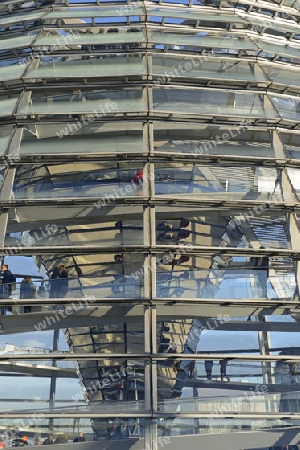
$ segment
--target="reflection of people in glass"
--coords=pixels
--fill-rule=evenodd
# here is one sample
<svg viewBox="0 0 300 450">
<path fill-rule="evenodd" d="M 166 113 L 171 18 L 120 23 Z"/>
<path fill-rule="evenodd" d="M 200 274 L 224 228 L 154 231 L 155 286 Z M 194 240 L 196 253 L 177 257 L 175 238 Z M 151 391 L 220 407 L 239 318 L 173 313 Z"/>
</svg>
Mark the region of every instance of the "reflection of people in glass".
<svg viewBox="0 0 300 450">
<path fill-rule="evenodd" d="M 165 231 L 169 230 L 173 228 L 173 225 L 168 223 L 168 222 L 164 220 L 165 221 L 160 222 L 157 226 L 156 228 L 157 230 L 161 230 Z"/>
<path fill-rule="evenodd" d="M 24 435 L 25 436 L 17 437 L 12 441 L 12 447 L 20 447 L 28 445 L 28 436 Z"/>
<path fill-rule="evenodd" d="M 140 168 L 136 173 L 132 181 L 133 181 L 133 183 L 137 186 L 141 186 L 143 183 L 143 169 Z"/>
<path fill-rule="evenodd" d="M 72 96 L 70 98 L 70 102 L 75 101 L 80 101 L 85 102 L 86 100 L 85 96 L 84 95 L 80 89 L 73 89 L 72 92 Z"/>
<path fill-rule="evenodd" d="M 165 233 L 160 233 L 157 238 L 157 241 L 167 240 L 171 240 L 172 241 L 176 240 L 173 234 L 174 233 L 163 232 Z"/>
<path fill-rule="evenodd" d="M 44 441 L 42 445 L 51 445 L 53 444 L 53 440 L 52 436 L 49 435 Z"/>
</svg>

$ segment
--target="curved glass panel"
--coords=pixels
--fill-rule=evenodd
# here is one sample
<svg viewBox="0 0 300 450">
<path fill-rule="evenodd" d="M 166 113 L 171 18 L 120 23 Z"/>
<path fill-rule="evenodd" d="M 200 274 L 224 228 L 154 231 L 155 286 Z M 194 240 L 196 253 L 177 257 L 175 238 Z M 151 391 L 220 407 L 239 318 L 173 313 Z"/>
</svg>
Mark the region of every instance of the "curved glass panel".
<svg viewBox="0 0 300 450">
<path fill-rule="evenodd" d="M 299 258 L 299 117 L 299 0 L 256 2 L 245 0 L 92 1 L 64 0 L 7 0 L 0 5 L 0 111 L 1 121 L 0 144 L 0 365 L 2 385 L 0 431 L 0 449 L 39 443 L 100 450 L 110 447 L 138 450 L 171 445 L 173 450 L 182 448 L 270 449 L 280 445 L 291 449 L 296 441 L 299 412 Z"/>
<path fill-rule="evenodd" d="M 84 442 L 89 443 L 84 445 L 93 445 L 93 441 L 97 438 L 97 433 L 93 432 L 96 427 L 103 440 L 118 440 L 126 435 L 130 445 L 139 438 L 143 446 L 144 438 L 143 430 L 145 426 L 145 420 L 140 418 L 132 417 L 120 419 L 117 424 L 114 417 L 108 417 L 104 419 L 97 419 L 90 417 L 82 417 L 78 416 L 70 419 L 64 419 L 59 417 L 54 419 L 44 418 L 42 413 L 37 413 L 34 417 L 27 419 L 2 419 L 0 425 L 3 435 L 3 441 L 6 447 L 12 447 L 21 441 L 21 445 L 60 445 L 64 444 L 68 448 L 78 449 L 80 442 Z M 75 411 L 80 414 L 85 410 L 79 407 Z M 24 435 L 26 444 L 22 443 Z M 93 429 L 91 427 L 91 423 L 93 423 Z"/>
<path fill-rule="evenodd" d="M 8 115 L 11 115 L 13 112 L 18 100 L 18 97 L 14 97 L 10 98 L 6 98 L 8 99 L 2 98 L 0 100 L 0 116 L 4 117 Z"/>
<path fill-rule="evenodd" d="M 172 114 L 192 115 L 195 114 L 200 115 L 217 116 L 250 117 L 256 117 L 260 118 L 267 117 L 274 120 L 278 115 L 274 108 L 267 111 L 264 102 L 264 96 L 259 94 L 236 92 L 227 92 L 224 90 L 181 89 L 177 88 L 159 89 L 153 89 L 153 107 L 154 111 Z"/>
<path fill-rule="evenodd" d="M 272 168 L 264 168 L 252 166 L 236 166 L 232 167 L 219 164 L 217 167 L 215 165 L 185 164 L 176 164 L 178 165 L 168 164 L 161 165 L 157 164 L 155 168 L 155 189 L 156 195 L 168 195 L 173 193 L 191 196 L 207 193 L 230 193 L 231 196 L 237 193 L 249 193 L 254 200 L 261 193 L 274 193 L 276 189 L 276 185 L 277 171 Z"/>
<path fill-rule="evenodd" d="M 94 59 L 86 62 L 86 57 L 75 57 L 73 56 L 70 61 L 57 61 L 57 58 L 50 58 L 45 67 L 29 68 L 25 74 L 24 79 L 49 78 L 67 78 L 72 77 L 81 78 L 86 75 L 87 65 L 89 68 L 89 77 L 114 76 L 146 75 L 146 62 L 133 57 L 132 58 L 128 57 L 122 61 L 116 61 L 108 59 L 108 58 L 101 62 L 101 66 L 99 68 L 99 61 Z"/>
<path fill-rule="evenodd" d="M 120 206 L 110 206 L 104 202 L 103 206 L 99 204 L 98 208 L 85 206 L 81 207 L 43 207 L 17 208 L 16 213 L 18 217 L 18 224 L 12 219 L 8 223 L 5 241 L 5 247 L 34 247 L 63 246 L 73 245 L 80 246 L 89 246 L 93 245 L 106 247 L 109 246 L 123 246 L 137 244 L 143 245 L 143 214 L 142 206 L 138 205 L 130 205 L 130 215 L 127 211 L 128 207 Z M 48 219 L 51 215 L 51 220 L 45 219 L 45 215 Z"/>
<path fill-rule="evenodd" d="M 100 208 L 122 197 L 131 196 L 144 196 L 143 172 L 137 163 L 132 165 L 127 163 L 120 164 L 90 164 L 70 164 L 68 168 L 64 165 L 55 165 L 48 167 L 47 172 L 44 166 L 31 167 L 27 166 L 19 166 L 15 178 L 13 189 L 12 198 L 18 199 L 59 198 L 75 198 L 86 197 L 95 199 L 95 207 Z M 88 170 L 89 176 L 85 176 Z"/>
<path fill-rule="evenodd" d="M 94 155 L 123 153 L 127 154 L 132 153 L 136 153 L 140 154 L 144 150 L 142 126 L 141 122 L 120 122 L 112 124 L 108 123 L 100 125 L 94 121 L 89 123 L 69 123 L 63 128 L 58 123 L 29 126 L 23 129 L 22 139 L 19 151 L 21 157 L 39 155 L 39 157 L 69 155 L 74 156 L 74 151 L 79 158 L 81 156 L 91 157 Z"/>
<path fill-rule="evenodd" d="M 34 35 L 22 35 L 24 36 L 13 37 L 5 39 L 2 39 L 0 43 L 0 50 L 6 50 L 24 47 L 25 48 L 29 46 L 34 41 L 35 37 Z"/>
<path fill-rule="evenodd" d="M 275 145 L 274 138 L 271 131 L 266 132 L 257 130 L 254 140 L 251 129 L 244 126 L 237 127 L 219 126 L 208 126 L 198 124 L 168 123 L 167 125 L 158 123 L 154 123 L 154 150 L 158 153 L 183 153 L 196 158 L 200 155 L 224 155 L 240 157 L 261 157 L 261 150 L 263 147 L 264 153 L 264 157 L 275 158 Z"/>
<path fill-rule="evenodd" d="M 299 119 L 300 107 L 300 102 L 298 97 L 286 96 L 280 96 L 270 95 L 270 98 L 273 104 L 281 118 L 293 121 L 298 121 Z"/>
<path fill-rule="evenodd" d="M 64 32 L 67 34 L 58 38 L 55 32 L 47 31 L 40 35 L 33 44 L 33 47 L 38 46 L 53 46 L 57 48 L 63 47 L 64 51 L 67 48 L 73 49 L 71 44 L 76 44 L 75 49 L 88 50 L 87 46 L 91 46 L 90 50 L 104 50 L 108 49 L 108 45 L 119 44 L 146 43 L 146 38 L 144 33 L 136 29 L 132 30 L 130 28 L 122 33 L 104 33 L 102 28 L 97 29 L 90 29 L 85 32 L 76 29 L 76 33 L 70 33 Z M 135 31 L 133 33 L 129 31 Z"/>
<path fill-rule="evenodd" d="M 285 214 L 270 211 L 271 205 L 265 204 L 263 209 L 259 207 L 255 210 L 249 211 L 246 213 L 241 210 L 222 212 L 211 211 L 210 209 L 200 211 L 194 207 L 187 208 L 179 207 L 156 207 L 156 243 L 173 246 L 179 244 L 183 245 L 204 246 L 220 246 L 221 248 L 226 246 L 248 248 L 252 248 L 252 241 L 250 235 L 243 235 L 248 227 L 251 227 L 252 233 L 262 246 L 266 248 L 275 248 L 280 249 L 287 248 L 291 248 L 291 243 L 288 231 L 288 226 L 287 219 Z M 243 266 L 251 265 L 250 261 L 244 261 Z M 233 265 L 239 266 L 239 262 L 233 263 Z"/>
<path fill-rule="evenodd" d="M 24 104 L 19 106 L 16 113 L 18 115 L 28 115 L 32 114 L 49 115 L 55 115 L 86 114 L 86 122 L 78 120 L 76 121 L 82 124 L 88 123 L 96 118 L 107 116 L 114 116 L 121 112 L 133 112 L 146 110 L 145 103 L 142 94 L 142 89 L 138 89 L 129 91 L 94 91 L 85 93 L 78 89 L 74 89 L 67 92 L 57 93 L 45 96 L 38 94 L 32 97 L 30 104 Z"/>
<path fill-rule="evenodd" d="M 300 137 L 298 133 L 289 133 L 280 132 L 280 137 L 284 144 L 284 147 L 289 156 L 293 159 L 299 159 L 300 157 Z"/>
<path fill-rule="evenodd" d="M 26 425 L 34 430 L 35 423 L 30 424 L 30 419 L 39 419 L 41 429 L 50 420 L 45 417 L 47 413 L 58 414 L 62 412 L 92 414 L 102 413 L 99 407 L 99 401 L 110 401 L 110 414 L 115 414 L 119 412 L 134 413 L 147 412 L 143 399 L 145 395 L 145 361 L 132 359 L 115 360 L 112 364 L 107 358 L 92 362 L 78 359 L 67 363 L 59 360 L 26 360 L 26 353 L 23 360 L 16 360 L 10 359 L 9 363 L 1 363 L 2 369 L 8 364 L 11 370 L 20 374 L 35 374 L 35 391 L 29 377 L 24 376 L 24 389 L 19 389 L 10 394 L 11 378 L 7 376 L 2 377 L 6 393 L 0 404 L 1 412 L 5 411 L 13 413 L 25 413 L 29 416 L 19 423 L 26 429 Z M 86 345 L 88 338 L 85 328 L 81 328 L 79 335 L 69 335 L 68 339 L 80 349 L 81 354 L 92 352 L 106 353 L 105 339 L 116 347 L 114 351 L 118 352 L 118 348 L 124 349 L 124 330 L 114 329 L 112 325 L 111 332 L 98 330 L 94 327 L 93 334 L 89 337 L 90 344 Z M 49 391 L 51 374 L 57 372 L 57 397 L 50 407 L 45 393 Z M 143 335 L 141 329 L 139 333 L 130 325 L 128 329 L 129 334 Z M 77 369 L 81 371 L 83 376 L 80 384 L 76 374 Z M 123 394 L 125 390 L 132 393 L 125 399 Z M 140 403 L 135 401 L 135 392 L 139 395 Z M 137 348 L 142 348 L 142 341 L 140 346 L 137 342 Z M 88 397 L 88 404 L 84 403 Z M 15 401 L 19 398 L 19 404 Z M 85 426 L 88 427 L 88 421 Z"/>
<path fill-rule="evenodd" d="M 157 273 L 157 297 L 162 298 L 177 298 L 183 296 L 190 298 L 214 298 L 233 299 L 250 298 L 265 298 L 274 299 L 294 296 L 296 285 L 292 265 L 289 273 L 280 274 L 280 265 L 275 261 L 270 260 L 269 267 L 275 269 L 270 272 L 267 267 L 253 267 L 252 269 L 246 264 L 242 269 L 243 264 L 239 263 L 239 268 L 229 266 L 228 269 L 223 269 L 222 265 L 207 269 L 197 268 L 197 266 L 207 265 L 208 261 L 200 257 L 195 257 L 183 255 L 190 259 L 188 261 L 177 258 L 173 267 L 171 262 L 161 264 L 159 259 L 159 265 Z M 277 284 L 278 277 L 281 281 Z"/>
<path fill-rule="evenodd" d="M 230 80 L 234 81 L 238 80 L 263 82 L 269 80 L 260 68 L 256 66 L 255 74 L 253 63 L 247 62 L 241 60 L 227 59 L 222 59 L 206 56 L 200 56 L 196 58 L 180 58 L 161 56 L 154 56 L 152 61 L 153 67 L 153 74 L 158 75 L 163 75 L 159 80 L 161 85 L 168 82 L 176 77 L 187 77 L 187 73 L 190 78 L 218 79 Z"/>
</svg>

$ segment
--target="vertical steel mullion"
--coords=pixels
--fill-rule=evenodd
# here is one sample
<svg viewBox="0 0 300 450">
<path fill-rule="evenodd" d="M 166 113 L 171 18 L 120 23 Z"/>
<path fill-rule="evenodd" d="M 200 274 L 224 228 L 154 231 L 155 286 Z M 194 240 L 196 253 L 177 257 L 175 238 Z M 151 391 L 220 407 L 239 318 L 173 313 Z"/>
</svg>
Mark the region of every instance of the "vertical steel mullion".
<svg viewBox="0 0 300 450">
<path fill-rule="evenodd" d="M 155 382 L 153 382 L 153 365 L 152 358 L 145 362 L 145 404 L 146 412 L 153 412 L 153 398 L 156 394 L 155 389 Z M 146 354 L 152 355 L 153 351 L 153 314 L 152 305 L 147 304 L 144 309 L 144 348 Z M 148 252 L 144 259 L 144 298 L 148 298 L 152 299 L 153 295 L 153 275 L 152 271 L 153 267 L 153 259 L 151 255 L 151 251 Z M 144 244 L 145 248 L 151 249 L 153 238 L 153 228 L 154 218 L 152 209 L 149 203 L 144 208 L 143 213 L 144 235 Z M 144 166 L 144 195 L 150 199 L 153 191 L 153 180 L 151 175 L 153 170 L 151 165 L 148 161 Z M 151 419 L 145 419 L 145 423 L 144 438 L 145 438 L 144 447 L 150 450 L 153 448 L 153 441 L 152 424 Z M 149 156 L 150 148 L 150 139 L 148 122 L 143 126 L 143 140 L 144 148 Z"/>
<path fill-rule="evenodd" d="M 296 215 L 294 212 L 289 212 L 287 218 L 289 234 L 290 236 L 291 248 L 293 252 L 298 252 L 300 247 L 299 240 L 300 227 L 299 226 Z M 299 289 L 300 277 L 300 263 L 299 259 L 295 259 L 294 261 L 294 265 L 295 277 L 296 286 L 293 298 L 293 300 L 298 301 L 299 301 L 300 295 Z"/>
<path fill-rule="evenodd" d="M 16 171 L 16 168 L 9 168 L 6 173 L 3 183 L 0 193 L 0 202 L 10 200 L 11 198 Z"/>
<path fill-rule="evenodd" d="M 54 376 L 51 376 L 50 388 L 49 397 L 49 412 L 53 412 L 55 408 L 56 390 L 56 375 L 52 375 Z M 59 334 L 60 330 L 56 329 L 53 333 L 53 352 L 56 352 L 58 349 Z M 49 422 L 49 430 L 53 432 L 54 423 L 54 419 L 50 417 Z M 52 367 L 57 367 L 57 362 L 54 358 L 52 361 Z"/>
<path fill-rule="evenodd" d="M 152 395 L 152 387 L 151 360 L 144 361 L 145 367 L 144 393 L 145 397 L 145 410 L 148 414 L 148 412 L 153 412 L 151 399 Z M 144 335 L 145 353 L 151 354 L 151 326 L 152 306 L 145 306 L 144 313 Z M 152 442 L 151 427 L 149 419 L 145 419 L 144 440 L 145 438 L 144 448 L 152 449 Z M 145 273 L 145 277 L 147 276 Z"/>
<path fill-rule="evenodd" d="M 272 142 L 274 149 L 275 156 L 276 160 L 284 160 L 286 157 L 284 150 L 284 146 L 280 138 L 279 134 L 277 130 L 274 130 L 270 133 L 272 133 Z"/>
<path fill-rule="evenodd" d="M 4 162 L 9 166 L 10 159 L 11 160 L 15 158 L 17 159 L 16 156 L 19 156 L 20 146 L 23 135 L 23 128 L 18 128 L 13 131 L 13 132 L 6 147 L 5 148 L 3 154 L 4 154 L 8 155 L 5 157 L 9 160 Z"/>
<path fill-rule="evenodd" d="M 144 245 L 150 249 L 145 257 L 144 264 L 144 287 L 145 297 L 150 299 L 151 304 L 145 307 L 144 327 L 145 331 L 145 353 L 152 355 L 157 352 L 156 331 L 156 310 L 152 305 L 152 301 L 155 291 L 156 267 L 156 259 L 152 254 L 151 249 L 156 240 L 155 229 L 155 209 L 148 204 L 144 209 L 143 215 L 144 227 Z M 146 411 L 152 413 L 157 410 L 157 363 L 152 361 L 152 356 L 145 366 L 145 403 Z M 152 450 L 156 441 L 157 428 L 156 427 L 156 420 L 147 419 L 145 422 L 145 448 Z M 154 190 L 154 165 L 148 162 L 144 168 L 144 179 L 146 184 L 144 187 L 144 195 L 148 195 L 149 200 L 153 196 Z M 150 131 L 148 123 L 143 130 L 147 133 L 147 142 L 149 152 L 153 147 L 153 134 L 151 129 Z"/>
<path fill-rule="evenodd" d="M 2 212 L 0 216 L 0 247 L 4 247 L 5 242 L 5 238 L 8 221 L 8 211 L 4 211 L 6 212 Z"/>
</svg>

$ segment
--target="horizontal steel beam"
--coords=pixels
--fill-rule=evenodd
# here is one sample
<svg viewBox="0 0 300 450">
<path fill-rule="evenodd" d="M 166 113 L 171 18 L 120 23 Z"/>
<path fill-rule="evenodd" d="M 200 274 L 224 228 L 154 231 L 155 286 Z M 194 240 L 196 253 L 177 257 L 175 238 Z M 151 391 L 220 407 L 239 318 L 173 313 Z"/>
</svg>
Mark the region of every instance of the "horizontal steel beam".
<svg viewBox="0 0 300 450">
<path fill-rule="evenodd" d="M 57 352 L 53 352 L 50 354 L 41 353 L 29 354 L 0 354 L 0 361 L 35 360 L 42 360 L 46 361 L 57 360 L 72 360 L 79 361 L 88 360 L 95 361 L 103 359 L 122 360 L 128 360 L 132 361 L 136 360 L 153 361 L 178 360 L 188 360 L 203 361 L 207 360 L 246 361 L 256 361 L 263 362 L 268 361 L 273 362 L 280 361 L 287 362 L 300 361 L 300 355 L 257 355 L 225 354 L 220 353 L 216 354 L 204 353 L 196 353 L 190 354 L 182 353 L 178 354 L 162 353 L 153 354 L 139 353 L 138 354 L 132 353 L 113 353 L 79 353 Z"/>
<path fill-rule="evenodd" d="M 0 247 L 0 252 L 4 253 L 7 257 L 16 253 L 26 255 L 65 254 L 81 254 L 79 255 L 98 253 L 101 251 L 108 254 L 115 253 L 121 253 L 160 254 L 178 250 L 185 254 L 223 255 L 258 257 L 265 256 L 273 257 L 278 256 L 300 259 L 300 243 L 298 249 L 268 248 L 263 249 L 217 246 L 207 246 L 205 245 L 199 246 L 191 244 L 179 244 L 163 245 L 159 244 L 150 246 L 146 245 L 114 245 L 106 246 L 103 244 L 75 245 L 71 243 L 68 245 L 55 245 L 35 246 L 29 247 L 20 244 L 19 245 Z M 219 267 L 218 270 L 231 270 L 230 266 L 228 267 Z M 242 263 L 241 268 L 247 268 Z M 237 269 L 236 265 L 233 269 Z M 251 267 L 247 266 L 248 270 Z"/>
<path fill-rule="evenodd" d="M 266 199 L 256 200 L 244 200 L 240 198 L 233 199 L 229 192 L 227 197 L 223 196 L 219 198 L 212 198 L 208 196 L 186 197 L 177 198 L 165 196 L 148 197 L 146 196 L 129 196 L 122 198 L 111 199 L 110 206 L 115 205 L 134 205 L 167 206 L 196 207 L 202 215 L 206 211 L 211 212 L 214 208 L 219 212 L 217 213 L 230 211 L 232 215 L 236 214 L 240 215 L 243 212 L 249 216 L 249 210 L 253 209 L 255 217 L 255 208 L 259 208 L 263 205 L 267 205 L 266 214 L 269 209 L 275 212 L 300 212 L 300 202 L 274 202 Z M 32 206 L 73 206 L 77 205 L 84 206 L 92 206 L 100 200 L 107 201 L 107 197 L 98 197 L 90 198 L 52 198 L 36 199 L 32 198 L 26 199 L 13 199 L 1 201 L 0 205 L 1 209 Z"/>
<path fill-rule="evenodd" d="M 138 413 L 134 412 L 130 413 L 121 412 L 117 413 L 101 413 L 78 411 L 78 409 L 73 412 L 49 412 L 41 410 L 41 414 L 43 414 L 43 419 L 52 418 L 63 418 L 61 419 L 70 418 L 101 418 L 105 419 L 110 418 L 161 418 L 165 417 L 170 419 L 183 418 L 189 419 L 193 418 L 206 419 L 211 419 L 210 414 L 214 413 L 214 410 L 205 412 L 162 412 L 164 411 L 150 413 L 146 411 L 143 413 Z M 291 420 L 300 420 L 300 413 L 286 412 L 287 413 L 279 412 L 280 413 L 254 412 L 244 413 L 240 412 L 220 413 L 218 411 L 216 419 L 232 420 L 233 419 L 238 420 L 242 419 L 247 420 L 247 419 L 266 420 L 280 420 L 284 421 Z M 0 413 L 0 419 L 15 419 L 28 418 L 28 413 L 17 413 Z M 126 401 L 122 404 L 126 407 Z"/>
</svg>

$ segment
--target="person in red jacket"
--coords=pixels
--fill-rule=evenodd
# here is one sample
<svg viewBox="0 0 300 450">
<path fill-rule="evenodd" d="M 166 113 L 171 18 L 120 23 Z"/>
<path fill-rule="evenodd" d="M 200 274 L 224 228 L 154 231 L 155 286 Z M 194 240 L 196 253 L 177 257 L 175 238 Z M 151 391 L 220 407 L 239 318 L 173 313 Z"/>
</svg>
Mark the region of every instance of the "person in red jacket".
<svg viewBox="0 0 300 450">
<path fill-rule="evenodd" d="M 142 169 L 138 169 L 138 170 L 133 179 L 133 183 L 137 186 L 140 186 L 143 182 L 143 171 Z"/>
</svg>

